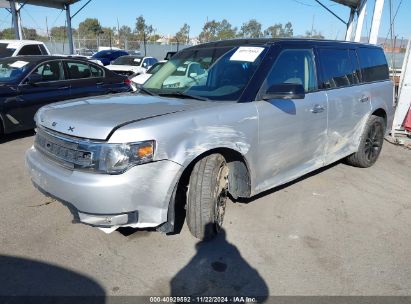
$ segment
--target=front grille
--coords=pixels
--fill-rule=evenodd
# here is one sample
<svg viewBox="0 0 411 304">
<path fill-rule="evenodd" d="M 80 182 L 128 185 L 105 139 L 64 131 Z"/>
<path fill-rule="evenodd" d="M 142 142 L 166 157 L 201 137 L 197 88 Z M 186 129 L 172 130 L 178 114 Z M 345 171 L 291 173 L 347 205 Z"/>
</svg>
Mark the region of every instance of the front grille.
<svg viewBox="0 0 411 304">
<path fill-rule="evenodd" d="M 93 159 L 93 152 L 83 150 L 79 149 L 80 143 L 74 139 L 69 138 L 55 134 L 41 128 L 38 128 L 34 143 L 35 148 L 48 158 L 68 168 L 73 169 L 77 166 L 84 167 L 88 167 L 92 165 Z"/>
</svg>

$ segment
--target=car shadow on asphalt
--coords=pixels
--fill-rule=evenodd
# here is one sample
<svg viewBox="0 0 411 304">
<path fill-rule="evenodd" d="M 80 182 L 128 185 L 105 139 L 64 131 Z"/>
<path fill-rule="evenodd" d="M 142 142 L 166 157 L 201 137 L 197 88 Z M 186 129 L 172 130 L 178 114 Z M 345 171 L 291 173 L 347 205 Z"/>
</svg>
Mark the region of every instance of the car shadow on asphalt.
<svg viewBox="0 0 411 304">
<path fill-rule="evenodd" d="M 0 144 L 5 143 L 19 139 L 21 139 L 35 135 L 35 131 L 33 130 L 26 130 L 28 131 L 23 131 L 15 133 L 10 134 L 6 134 L 2 136 L 0 134 Z"/>
<path fill-rule="evenodd" d="M 73 303 L 72 296 L 76 296 L 75 303 L 105 303 L 106 294 L 104 288 L 93 279 L 86 276 L 61 267 L 42 262 L 13 256 L 0 255 L 0 303 Z"/>
<path fill-rule="evenodd" d="M 257 270 L 252 267 L 241 255 L 238 249 L 232 244 L 227 241 L 225 229 L 222 229 L 218 235 L 213 239 L 209 241 L 201 241 L 196 244 L 196 253 L 192 259 L 171 279 L 170 284 L 171 296 L 189 296 L 194 297 L 194 302 L 202 302 L 196 301 L 196 297 L 229 296 L 239 296 L 253 298 L 257 299 L 259 303 L 264 302 L 268 297 L 269 293 L 269 289 L 266 283 Z M 223 300 L 218 302 L 224 302 L 224 298 Z"/>
</svg>

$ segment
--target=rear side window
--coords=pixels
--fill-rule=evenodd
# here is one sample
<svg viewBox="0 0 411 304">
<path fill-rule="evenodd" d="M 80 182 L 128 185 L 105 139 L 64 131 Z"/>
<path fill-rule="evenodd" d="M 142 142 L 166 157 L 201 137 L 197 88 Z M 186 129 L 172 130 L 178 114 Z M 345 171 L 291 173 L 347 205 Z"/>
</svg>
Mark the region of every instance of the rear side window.
<svg viewBox="0 0 411 304">
<path fill-rule="evenodd" d="M 32 44 L 34 45 L 27 45 L 22 47 L 18 54 L 19 55 L 42 55 L 41 51 L 38 46 L 39 45 Z"/>
<path fill-rule="evenodd" d="M 389 70 L 385 55 L 381 49 L 377 48 L 359 48 L 358 51 L 359 58 L 362 74 L 362 78 L 363 82 L 370 82 L 388 80 L 389 78 Z"/>
<path fill-rule="evenodd" d="M 39 47 L 41 51 L 42 54 L 44 55 L 48 55 L 48 51 L 46 49 L 44 45 L 40 44 Z"/>
<path fill-rule="evenodd" d="M 321 88 L 325 89 L 334 88 L 339 88 L 348 86 L 353 85 L 358 83 L 358 77 L 355 72 L 356 70 L 352 63 L 348 49 L 320 49 L 320 58 L 323 69 L 323 79 L 321 83 Z"/>
<path fill-rule="evenodd" d="M 92 77 L 104 77 L 104 73 L 103 69 L 95 66 L 94 65 L 90 65 L 91 73 Z"/>
<path fill-rule="evenodd" d="M 72 62 L 68 61 L 67 64 L 68 69 L 69 79 L 80 79 L 89 78 L 91 75 L 90 69 L 88 65 L 84 63 L 78 62 Z"/>
</svg>

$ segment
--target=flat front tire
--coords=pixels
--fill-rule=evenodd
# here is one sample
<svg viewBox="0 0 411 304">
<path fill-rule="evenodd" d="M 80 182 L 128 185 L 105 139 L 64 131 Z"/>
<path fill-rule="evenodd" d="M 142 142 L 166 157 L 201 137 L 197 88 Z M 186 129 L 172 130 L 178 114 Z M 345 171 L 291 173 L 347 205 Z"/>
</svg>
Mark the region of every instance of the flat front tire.
<svg viewBox="0 0 411 304">
<path fill-rule="evenodd" d="M 194 166 L 190 176 L 187 197 L 187 216 L 186 218 L 188 227 L 192 235 L 201 240 L 207 240 L 211 239 L 217 235 L 221 228 L 223 223 L 226 205 L 228 190 L 228 167 L 224 157 L 220 154 L 211 154 L 199 160 Z"/>
<path fill-rule="evenodd" d="M 346 162 L 350 165 L 362 168 L 366 168 L 371 166 L 375 163 L 378 158 L 381 151 L 384 140 L 385 128 L 385 120 L 381 117 L 372 115 L 367 122 L 360 140 L 359 148 L 357 152 L 351 155 L 346 158 Z"/>
</svg>

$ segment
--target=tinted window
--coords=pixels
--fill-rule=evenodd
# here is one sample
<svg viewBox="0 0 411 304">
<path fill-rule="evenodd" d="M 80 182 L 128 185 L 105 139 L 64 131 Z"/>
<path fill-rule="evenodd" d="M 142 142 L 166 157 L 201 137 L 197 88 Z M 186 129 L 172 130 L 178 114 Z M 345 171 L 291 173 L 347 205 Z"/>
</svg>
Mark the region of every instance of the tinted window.
<svg viewBox="0 0 411 304">
<path fill-rule="evenodd" d="M 0 57 L 8 57 L 12 56 L 15 50 L 15 48 L 8 48 L 9 43 L 0 43 Z"/>
<path fill-rule="evenodd" d="M 165 63 L 166 62 L 158 62 L 154 64 L 146 73 L 151 74 L 153 74 L 157 72 Z"/>
<path fill-rule="evenodd" d="M 78 62 L 67 62 L 68 71 L 69 77 L 70 79 L 74 79 L 89 78 L 91 75 L 90 69 L 88 65 L 84 63 Z"/>
<path fill-rule="evenodd" d="M 33 74 L 37 74 L 41 76 L 42 77 L 42 81 L 55 81 L 64 79 L 64 74 L 61 63 L 60 61 L 54 61 L 52 62 L 48 62 L 41 65 L 33 71 L 32 75 Z"/>
<path fill-rule="evenodd" d="M 321 88 L 338 88 L 352 85 L 358 83 L 358 81 L 354 80 L 354 76 L 353 73 L 355 69 L 352 65 L 348 50 L 338 49 L 319 49 L 320 57 L 323 68 L 323 80 L 321 84 Z"/>
<path fill-rule="evenodd" d="M 48 53 L 44 45 L 40 44 L 39 47 L 43 55 L 48 55 Z"/>
<path fill-rule="evenodd" d="M 360 83 L 361 72 L 360 71 L 360 67 L 357 54 L 355 50 L 349 50 L 349 54 L 351 62 L 353 69 L 352 79 L 353 79 L 352 83 L 356 84 Z"/>
<path fill-rule="evenodd" d="M 296 50 L 292 49 L 282 51 L 278 57 L 267 77 L 265 85 L 267 89 L 273 85 L 286 84 L 299 84 L 303 86 L 306 92 L 311 92 L 317 90 L 317 83 L 314 57 L 312 49 L 300 49 Z"/>
<path fill-rule="evenodd" d="M 369 82 L 385 80 L 389 79 L 389 71 L 387 62 L 384 54 L 382 49 L 374 48 L 359 48 L 358 51 L 363 80 L 363 82 Z"/>
<path fill-rule="evenodd" d="M 42 54 L 38 46 L 39 45 L 25 45 L 27 46 L 23 46 L 19 52 L 18 55 L 42 55 Z"/>
<path fill-rule="evenodd" d="M 157 64 L 157 59 L 153 58 L 151 58 L 150 66 L 151 64 L 151 66 L 155 64 L 156 62 Z"/>
<path fill-rule="evenodd" d="M 141 63 L 142 57 L 130 56 L 122 56 L 120 57 L 119 57 L 112 62 L 113 65 L 124 65 L 139 66 Z"/>
<path fill-rule="evenodd" d="M 104 73 L 103 69 L 96 66 L 90 65 L 91 73 L 92 77 L 104 77 Z"/>
</svg>

